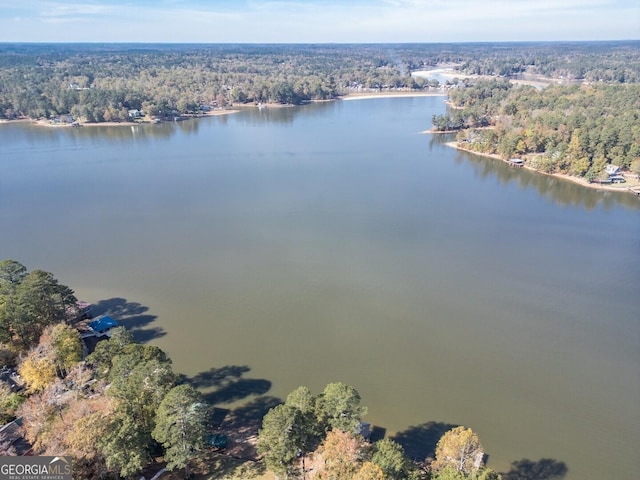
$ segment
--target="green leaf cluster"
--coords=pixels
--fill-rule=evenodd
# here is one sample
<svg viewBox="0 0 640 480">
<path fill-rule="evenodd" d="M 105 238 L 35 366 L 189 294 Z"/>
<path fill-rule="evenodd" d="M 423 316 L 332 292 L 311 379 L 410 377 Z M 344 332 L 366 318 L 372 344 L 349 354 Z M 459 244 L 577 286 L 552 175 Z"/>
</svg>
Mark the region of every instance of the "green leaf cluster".
<svg viewBox="0 0 640 480">
<path fill-rule="evenodd" d="M 165 396 L 158 407 L 155 418 L 155 427 L 152 433 L 153 438 L 163 445 L 165 452 L 165 458 L 169 471 L 178 468 L 186 468 L 194 453 L 204 445 L 205 429 L 209 416 L 209 406 L 202 400 L 202 395 L 189 385 L 178 385 L 170 390 Z"/>
<path fill-rule="evenodd" d="M 107 377 L 111 383 L 106 395 L 116 400 L 116 406 L 113 419 L 109 422 L 105 436 L 101 439 L 100 444 L 105 454 L 107 466 L 125 476 L 138 472 L 147 464 L 151 457 L 150 453 L 154 447 L 152 435 L 155 425 L 157 411 L 164 398 L 174 385 L 177 378 L 172 369 L 171 362 L 160 348 L 132 343 L 125 346 L 124 352 L 111 358 L 112 366 Z"/>
<path fill-rule="evenodd" d="M 68 287 L 60 284 L 53 274 L 42 270 L 34 270 L 28 273 L 25 266 L 14 260 L 5 260 L 0 262 L 0 342 L 9 343 L 22 352 L 36 345 L 45 327 L 54 324 L 64 321 L 67 317 L 68 308 L 75 305 L 77 301 L 72 290 Z"/>
</svg>

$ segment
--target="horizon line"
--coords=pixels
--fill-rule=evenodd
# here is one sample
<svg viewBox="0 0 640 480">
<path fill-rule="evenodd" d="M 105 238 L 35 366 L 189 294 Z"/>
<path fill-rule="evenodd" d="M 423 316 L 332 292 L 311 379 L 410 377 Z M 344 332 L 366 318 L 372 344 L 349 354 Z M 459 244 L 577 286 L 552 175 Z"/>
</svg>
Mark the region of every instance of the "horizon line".
<svg viewBox="0 0 640 480">
<path fill-rule="evenodd" d="M 559 43 L 600 43 L 623 42 L 640 42 L 640 38 L 621 38 L 617 39 L 579 40 L 580 39 L 549 40 L 501 40 L 489 41 L 485 40 L 451 41 L 431 41 L 419 42 L 413 41 L 383 42 L 248 42 L 236 41 L 222 42 L 182 41 L 178 42 L 164 41 L 129 41 L 125 40 L 99 41 L 84 40 L 82 41 L 12 41 L 0 40 L 0 44 L 22 44 L 33 45 L 56 44 L 64 45 L 75 44 L 128 44 L 151 45 L 425 45 L 458 44 L 499 44 L 503 43 L 520 44 L 544 43 L 548 44 Z"/>
</svg>

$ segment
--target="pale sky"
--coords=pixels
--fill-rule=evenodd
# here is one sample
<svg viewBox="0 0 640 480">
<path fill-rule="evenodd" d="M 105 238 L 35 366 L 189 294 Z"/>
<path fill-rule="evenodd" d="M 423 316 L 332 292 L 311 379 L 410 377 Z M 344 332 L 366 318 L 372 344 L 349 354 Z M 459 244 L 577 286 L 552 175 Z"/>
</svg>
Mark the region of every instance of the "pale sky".
<svg viewBox="0 0 640 480">
<path fill-rule="evenodd" d="M 595 40 L 640 39 L 640 0 L 307 0 L 4 0 L 0 0 L 0 42 L 91 42 L 246 43 L 372 43 L 427 42 Z"/>
</svg>

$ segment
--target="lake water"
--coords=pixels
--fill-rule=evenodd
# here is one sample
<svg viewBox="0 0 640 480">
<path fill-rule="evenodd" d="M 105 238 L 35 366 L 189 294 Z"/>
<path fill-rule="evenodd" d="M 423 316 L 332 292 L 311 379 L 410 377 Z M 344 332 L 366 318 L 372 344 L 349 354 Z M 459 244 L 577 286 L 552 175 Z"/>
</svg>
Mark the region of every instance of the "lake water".
<svg viewBox="0 0 640 480">
<path fill-rule="evenodd" d="M 506 472 L 512 462 L 527 459 L 538 463 L 520 468 L 532 478 L 547 478 L 559 461 L 567 465 L 567 479 L 637 478 L 640 458 L 640 201 L 630 195 L 594 191 L 446 147 L 447 136 L 419 134 L 430 126 L 431 115 L 445 111 L 442 97 L 420 97 L 322 103 L 296 108 L 266 109 L 172 124 L 47 130 L 21 123 L 0 125 L 0 258 L 14 258 L 29 267 L 51 271 L 81 297 L 111 311 L 143 339 L 161 347 L 173 358 L 176 370 L 190 376 L 209 371 L 209 384 L 217 383 L 210 398 L 230 407 L 284 396 L 300 384 L 319 392 L 328 382 L 341 381 L 357 387 L 370 411 L 366 419 L 405 443 L 413 456 L 424 456 L 436 433 L 450 425 L 466 424 L 479 434 L 494 468 Z"/>
</svg>

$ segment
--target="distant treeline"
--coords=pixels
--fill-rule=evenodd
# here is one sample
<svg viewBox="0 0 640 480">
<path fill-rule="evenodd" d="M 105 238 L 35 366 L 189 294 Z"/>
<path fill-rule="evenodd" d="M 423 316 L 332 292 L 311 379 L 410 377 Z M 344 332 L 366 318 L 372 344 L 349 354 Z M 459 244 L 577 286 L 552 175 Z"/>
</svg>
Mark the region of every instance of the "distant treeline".
<svg viewBox="0 0 640 480">
<path fill-rule="evenodd" d="M 223 107 L 229 104 L 260 103 L 300 104 L 312 100 L 331 99 L 350 92 L 362 90 L 421 90 L 439 86 L 437 81 L 411 77 L 411 71 L 456 64 L 462 73 L 480 73 L 494 75 L 512 75 L 526 72 L 548 76 L 609 82 L 640 82 L 640 42 L 602 42 L 594 43 L 425 44 L 309 45 L 196 45 L 128 44 L 0 44 L 0 118 L 49 118 L 68 113 L 81 121 L 96 122 L 129 120 L 129 110 L 139 110 L 152 117 L 197 113 L 202 105 Z"/>
<path fill-rule="evenodd" d="M 640 173 L 640 84 L 607 84 L 556 86 L 539 89 L 529 86 L 515 86 L 507 81 L 478 81 L 474 85 L 451 90 L 449 94 L 453 108 L 448 114 L 433 116 L 434 129 L 443 131 L 460 130 L 457 137 L 458 145 L 482 153 L 498 154 L 505 158 L 528 155 L 533 166 L 547 173 L 564 173 L 592 180 L 602 174 L 607 164 L 612 163 L 625 169 L 631 169 Z"/>
<path fill-rule="evenodd" d="M 491 49 L 486 46 L 474 49 L 476 54 L 463 61 L 459 68 L 463 74 L 514 77 L 539 75 L 545 77 L 566 80 L 615 83 L 640 83 L 640 42 L 634 42 L 602 42 L 524 43 L 495 44 Z"/>
</svg>

